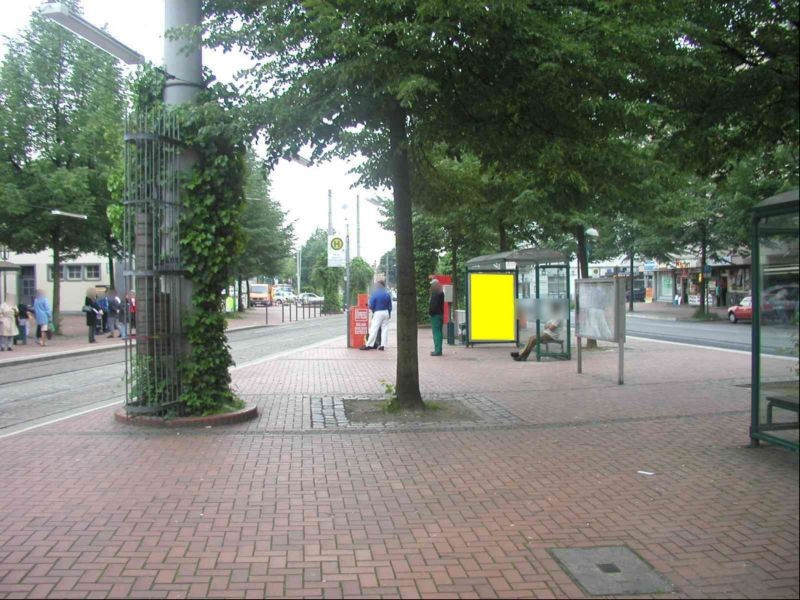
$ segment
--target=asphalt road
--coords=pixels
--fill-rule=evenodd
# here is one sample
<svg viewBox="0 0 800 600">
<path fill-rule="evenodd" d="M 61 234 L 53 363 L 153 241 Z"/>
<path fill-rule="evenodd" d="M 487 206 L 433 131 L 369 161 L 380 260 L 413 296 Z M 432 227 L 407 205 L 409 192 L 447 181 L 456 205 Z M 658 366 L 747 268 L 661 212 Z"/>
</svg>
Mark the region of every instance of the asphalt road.
<svg viewBox="0 0 800 600">
<path fill-rule="evenodd" d="M 659 340 L 745 351 L 751 351 L 751 324 L 742 322 L 734 324 L 727 321 L 703 322 L 677 321 L 664 320 L 627 314 L 626 331 L 627 335 Z M 768 354 L 791 355 L 792 342 L 791 335 L 795 328 L 783 326 L 772 325 L 762 328 L 762 350 Z"/>
<path fill-rule="evenodd" d="M 0 436 L 7 432 L 99 406 L 124 398 L 124 351 L 120 349 L 84 355 L 49 359 L 15 366 L 0 366 Z M 320 318 L 271 327 L 229 332 L 229 340 L 235 362 L 240 365 L 274 354 L 292 350 L 346 333 L 344 316 L 327 316 Z"/>
</svg>

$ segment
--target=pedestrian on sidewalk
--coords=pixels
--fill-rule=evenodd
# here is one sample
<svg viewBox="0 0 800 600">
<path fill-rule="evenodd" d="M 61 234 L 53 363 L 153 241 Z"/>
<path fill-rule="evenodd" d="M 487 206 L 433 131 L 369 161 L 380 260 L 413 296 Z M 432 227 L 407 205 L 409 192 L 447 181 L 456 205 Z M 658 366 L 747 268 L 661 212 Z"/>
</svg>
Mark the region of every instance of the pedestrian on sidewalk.
<svg viewBox="0 0 800 600">
<path fill-rule="evenodd" d="M 98 319 L 98 325 L 97 327 L 98 333 L 104 333 L 109 331 L 108 326 L 109 304 L 109 299 L 107 293 L 103 293 L 103 294 L 95 296 L 95 301 L 100 311 L 100 319 Z"/>
<path fill-rule="evenodd" d="M 37 343 L 41 346 L 46 346 L 46 339 L 47 333 L 52 316 L 52 311 L 50 303 L 45 294 L 44 290 L 39 289 L 33 303 L 34 313 L 37 325 L 36 335 Z"/>
<path fill-rule="evenodd" d="M 29 331 L 29 319 L 32 312 L 32 308 L 23 302 L 18 303 L 18 317 L 19 341 L 21 341 L 23 345 L 27 345 L 27 339 Z"/>
<path fill-rule="evenodd" d="M 388 330 L 392 309 L 392 301 L 391 296 L 386 289 L 385 282 L 381 280 L 377 282 L 369 301 L 369 307 L 372 312 L 372 321 L 370 327 L 370 333 L 366 345 L 361 346 L 360 350 L 371 350 L 376 342 L 379 331 L 381 338 L 381 345 L 377 348 L 383 352 L 388 339 Z"/>
<path fill-rule="evenodd" d="M 118 329 L 118 325 L 121 306 L 121 302 L 116 290 L 110 289 L 107 297 L 108 311 L 108 315 L 107 320 L 109 333 L 107 337 L 112 338 L 114 337 L 114 332 Z M 118 337 L 122 337 L 121 330 Z"/>
<path fill-rule="evenodd" d="M 126 294 L 126 313 L 128 318 L 127 325 L 127 331 L 128 335 L 133 335 L 136 325 L 136 299 L 134 291 L 128 291 Z"/>
<path fill-rule="evenodd" d="M 429 313 L 433 332 L 434 350 L 430 356 L 442 356 L 443 329 L 444 311 L 445 298 L 443 289 L 441 283 L 436 279 L 431 280 L 431 289 L 428 314 Z"/>
<path fill-rule="evenodd" d="M 86 315 L 86 324 L 88 328 L 88 339 L 89 343 L 95 343 L 95 329 L 98 323 L 101 318 L 102 312 L 97 302 L 96 296 L 96 292 L 94 288 L 89 288 L 86 293 L 85 301 L 82 310 Z"/>
<path fill-rule="evenodd" d="M 18 330 L 16 322 L 18 311 L 16 304 L 16 297 L 7 293 L 0 306 L 0 351 L 12 351 L 14 338 L 18 335 Z"/>
</svg>

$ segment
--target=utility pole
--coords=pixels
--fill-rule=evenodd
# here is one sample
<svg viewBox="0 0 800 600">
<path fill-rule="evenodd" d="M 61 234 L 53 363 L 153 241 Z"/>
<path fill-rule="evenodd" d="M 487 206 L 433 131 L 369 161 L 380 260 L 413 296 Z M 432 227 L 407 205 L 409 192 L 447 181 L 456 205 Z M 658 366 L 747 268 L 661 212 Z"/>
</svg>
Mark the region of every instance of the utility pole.
<svg viewBox="0 0 800 600">
<path fill-rule="evenodd" d="M 164 86 L 163 99 L 168 108 L 195 102 L 203 86 L 202 59 L 202 43 L 199 31 L 202 21 L 202 0 L 169 0 L 164 2 L 165 12 L 164 58 L 166 71 L 169 75 Z M 158 314 L 165 312 L 162 306 L 166 301 L 169 305 L 170 320 L 176 329 L 171 348 L 167 350 L 172 361 L 177 361 L 188 353 L 188 344 L 182 326 L 192 309 L 193 286 L 186 272 L 181 271 L 162 278 L 163 286 L 159 293 L 157 284 L 144 285 L 145 298 L 138 305 L 151 314 L 141 315 L 150 334 L 158 336 L 163 326 L 158 321 L 164 318 Z M 179 187 L 168 186 L 163 197 L 162 237 L 159 260 L 175 254 L 180 246 L 180 219 L 181 201 Z M 182 173 L 190 171 L 197 160 L 196 153 L 185 147 L 176 152 L 169 168 Z M 173 39 L 172 32 L 183 30 L 190 32 Z M 152 234 L 137 227 L 136 236 Z M 137 269 L 141 269 L 146 262 L 139 263 L 137 255 Z M 180 261 L 174 267 L 182 270 Z"/>
<path fill-rule="evenodd" d="M 328 193 L 328 234 L 329 236 L 334 234 L 333 222 L 332 211 L 332 192 L 329 188 Z"/>
<path fill-rule="evenodd" d="M 297 253 L 296 265 L 297 273 L 297 291 L 298 297 L 302 293 L 301 282 L 301 277 L 302 255 L 302 246 L 299 246 Z"/>
<path fill-rule="evenodd" d="M 360 235 L 360 197 L 361 196 L 357 195 L 356 202 L 356 217 L 357 225 L 356 256 L 359 257 L 361 256 Z"/>
</svg>

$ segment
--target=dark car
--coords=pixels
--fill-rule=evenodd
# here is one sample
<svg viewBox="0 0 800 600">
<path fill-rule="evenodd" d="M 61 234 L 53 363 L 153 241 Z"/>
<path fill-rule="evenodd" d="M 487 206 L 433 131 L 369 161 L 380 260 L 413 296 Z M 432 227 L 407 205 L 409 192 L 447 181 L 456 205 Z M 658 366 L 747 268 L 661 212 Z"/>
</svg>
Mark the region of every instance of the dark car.
<svg viewBox="0 0 800 600">
<path fill-rule="evenodd" d="M 633 297 L 634 301 L 641 302 L 645 301 L 645 295 L 646 293 L 645 288 L 634 288 L 633 293 Z M 630 301 L 631 294 L 629 289 L 626 293 L 626 302 Z"/>
</svg>

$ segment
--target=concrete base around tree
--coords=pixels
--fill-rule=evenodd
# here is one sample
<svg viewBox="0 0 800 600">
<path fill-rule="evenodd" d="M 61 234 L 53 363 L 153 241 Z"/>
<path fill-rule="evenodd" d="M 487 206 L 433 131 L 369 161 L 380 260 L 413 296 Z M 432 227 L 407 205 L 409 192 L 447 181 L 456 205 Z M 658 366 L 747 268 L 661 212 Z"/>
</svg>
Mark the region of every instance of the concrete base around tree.
<svg viewBox="0 0 800 600">
<path fill-rule="evenodd" d="M 637 585 L 651 584 L 666 597 L 798 597 L 798 455 L 775 447 L 749 448 L 749 355 L 635 340 L 627 345 L 625 386 L 616 385 L 616 352 L 587 354 L 583 375 L 576 375 L 574 361 L 513 363 L 507 347 L 445 347 L 445 357 L 429 359 L 430 334 L 420 333 L 422 395 L 441 403 L 455 397 L 479 417 L 460 416 L 458 422 L 353 424 L 347 417 L 345 398 L 381 398 L 382 380 L 393 381 L 396 353 L 393 334 L 384 353 L 345 350 L 342 338 L 234 371 L 236 393 L 259 407 L 258 419 L 221 428 L 139 429 L 115 422 L 112 407 L 0 440 L 0 597 L 410 597 L 581 597 L 610 579 L 577 577 L 596 567 L 613 578 L 615 566 Z M 584 560 L 570 567 L 556 550 L 623 548 L 591 569 Z M 764 371 L 772 381 L 791 377 L 795 361 L 767 358 Z M 645 573 L 627 551 L 653 571 Z"/>
</svg>

